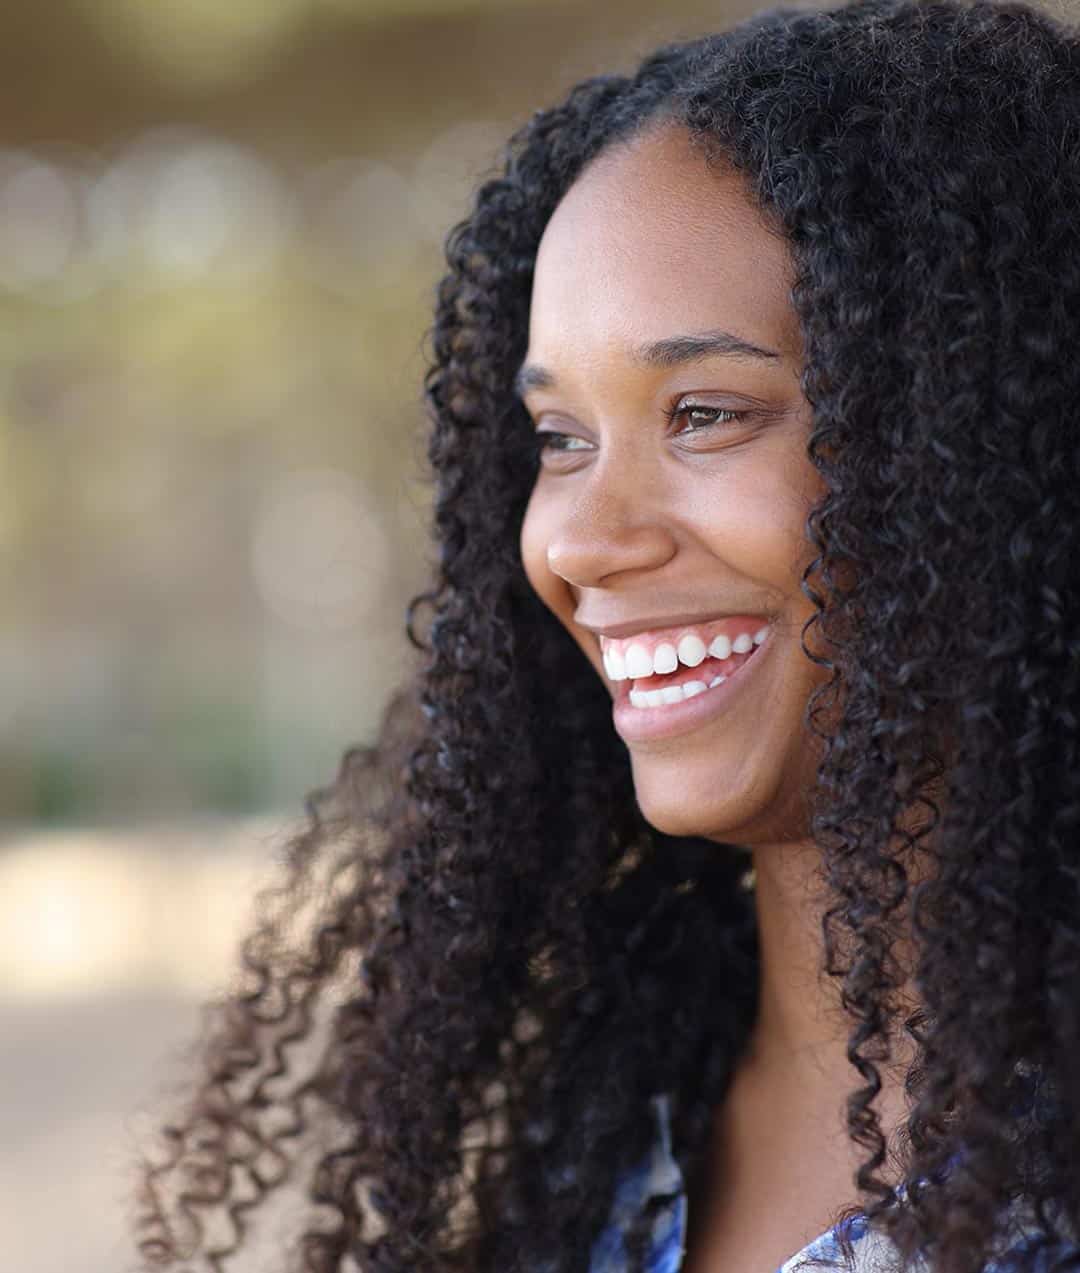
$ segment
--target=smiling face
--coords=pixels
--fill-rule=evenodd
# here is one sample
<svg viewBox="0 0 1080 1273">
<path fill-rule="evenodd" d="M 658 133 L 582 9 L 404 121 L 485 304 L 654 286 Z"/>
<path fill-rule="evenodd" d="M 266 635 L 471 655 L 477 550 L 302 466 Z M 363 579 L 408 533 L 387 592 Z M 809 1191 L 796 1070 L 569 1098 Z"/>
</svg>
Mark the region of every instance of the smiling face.
<svg viewBox="0 0 1080 1273">
<path fill-rule="evenodd" d="M 611 148 L 591 163 L 557 206 L 539 245 L 532 296 L 528 352 L 518 381 L 523 398 L 545 445 L 520 537 L 524 566 L 535 592 L 571 633 L 613 695 L 613 723 L 630 751 L 637 799 L 645 817 L 660 830 L 754 846 L 807 837 L 804 795 L 814 780 L 818 750 L 802 722 L 810 689 L 828 675 L 800 649 L 800 628 L 815 608 L 799 589 L 802 569 L 816 554 L 804 535 L 807 513 L 824 488 L 806 453 L 811 411 L 800 389 L 801 331 L 789 297 L 793 274 L 785 240 L 769 230 L 736 173 L 709 165 L 684 131 L 668 124 Z"/>
</svg>

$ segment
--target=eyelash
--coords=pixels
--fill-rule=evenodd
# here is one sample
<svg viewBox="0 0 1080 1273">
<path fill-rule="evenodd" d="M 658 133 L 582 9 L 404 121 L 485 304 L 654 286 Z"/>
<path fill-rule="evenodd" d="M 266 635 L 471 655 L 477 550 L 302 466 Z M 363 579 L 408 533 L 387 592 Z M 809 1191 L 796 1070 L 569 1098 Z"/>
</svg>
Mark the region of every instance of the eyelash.
<svg viewBox="0 0 1080 1273">
<path fill-rule="evenodd" d="M 726 408 L 712 406 L 705 404 L 690 402 L 677 402 L 670 408 L 664 408 L 664 414 L 670 424 L 680 417 L 694 411 L 714 412 L 731 418 L 725 421 L 713 420 L 704 425 L 689 431 L 698 432 L 709 428 L 739 422 L 750 413 L 745 411 L 736 411 Z"/>
<path fill-rule="evenodd" d="M 699 403 L 678 401 L 670 407 L 663 408 L 663 413 L 669 424 L 693 411 L 708 412 L 730 417 L 726 420 L 712 420 L 688 432 L 695 433 L 740 422 L 752 413 L 745 411 L 738 411 Z M 571 438 L 577 436 L 554 431 L 539 431 L 534 436 L 534 443 L 539 454 L 549 450 L 571 454 L 575 448 L 555 447 L 552 440 Z"/>
</svg>

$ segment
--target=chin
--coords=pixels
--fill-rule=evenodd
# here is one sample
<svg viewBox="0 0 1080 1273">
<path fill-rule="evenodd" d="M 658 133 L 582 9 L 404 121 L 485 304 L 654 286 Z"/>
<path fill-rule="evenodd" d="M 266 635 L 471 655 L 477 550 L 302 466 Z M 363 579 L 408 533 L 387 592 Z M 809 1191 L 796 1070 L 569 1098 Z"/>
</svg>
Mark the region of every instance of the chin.
<svg viewBox="0 0 1080 1273">
<path fill-rule="evenodd" d="M 728 827 L 734 833 L 736 820 L 727 801 L 717 799 L 716 789 L 698 794 L 684 784 L 674 784 L 659 774 L 641 774 L 639 770 L 645 767 L 634 763 L 635 794 L 639 809 L 647 822 L 658 831 L 671 836 L 684 837 L 698 836 L 718 840 L 728 839 Z"/>
<path fill-rule="evenodd" d="M 778 773 L 770 781 L 756 764 L 719 766 L 715 757 L 699 758 L 696 766 L 689 757 L 661 759 L 657 754 L 631 755 L 636 802 L 645 820 L 658 831 L 676 837 L 694 837 L 749 847 L 805 837 L 810 831 L 804 799 L 797 793 L 805 788 L 802 783 L 785 784 Z"/>
</svg>

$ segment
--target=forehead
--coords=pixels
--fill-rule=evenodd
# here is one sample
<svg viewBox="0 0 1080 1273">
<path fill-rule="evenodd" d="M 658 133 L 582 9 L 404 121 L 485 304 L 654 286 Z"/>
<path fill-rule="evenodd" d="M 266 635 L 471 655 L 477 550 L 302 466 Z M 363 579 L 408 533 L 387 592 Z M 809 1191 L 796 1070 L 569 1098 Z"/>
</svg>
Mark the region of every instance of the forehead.
<svg viewBox="0 0 1080 1273">
<path fill-rule="evenodd" d="M 666 124 L 600 154 L 569 189 L 551 216 L 538 248 L 530 313 L 530 357 L 543 361 L 559 349 L 583 352 L 598 345 L 630 348 L 656 338 L 726 327 L 753 342 L 780 349 L 794 361 L 800 356 L 801 334 L 789 299 L 793 273 L 786 240 L 770 228 L 735 169 L 709 163 L 684 129 Z"/>
</svg>

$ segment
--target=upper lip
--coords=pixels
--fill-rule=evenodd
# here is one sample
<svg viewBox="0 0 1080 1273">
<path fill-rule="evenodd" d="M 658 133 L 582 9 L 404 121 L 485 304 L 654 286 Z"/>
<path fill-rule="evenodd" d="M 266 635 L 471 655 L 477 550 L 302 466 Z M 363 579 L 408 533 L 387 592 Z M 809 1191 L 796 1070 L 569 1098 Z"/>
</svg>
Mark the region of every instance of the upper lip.
<svg viewBox="0 0 1080 1273">
<path fill-rule="evenodd" d="M 652 615 L 610 623 L 597 623 L 579 619 L 575 620 L 579 625 L 597 635 L 613 639 L 620 639 L 645 632 L 684 626 L 691 627 L 714 622 L 730 617 L 755 616 L 754 610 L 743 610 L 717 611 L 692 613 L 688 612 Z"/>
</svg>

